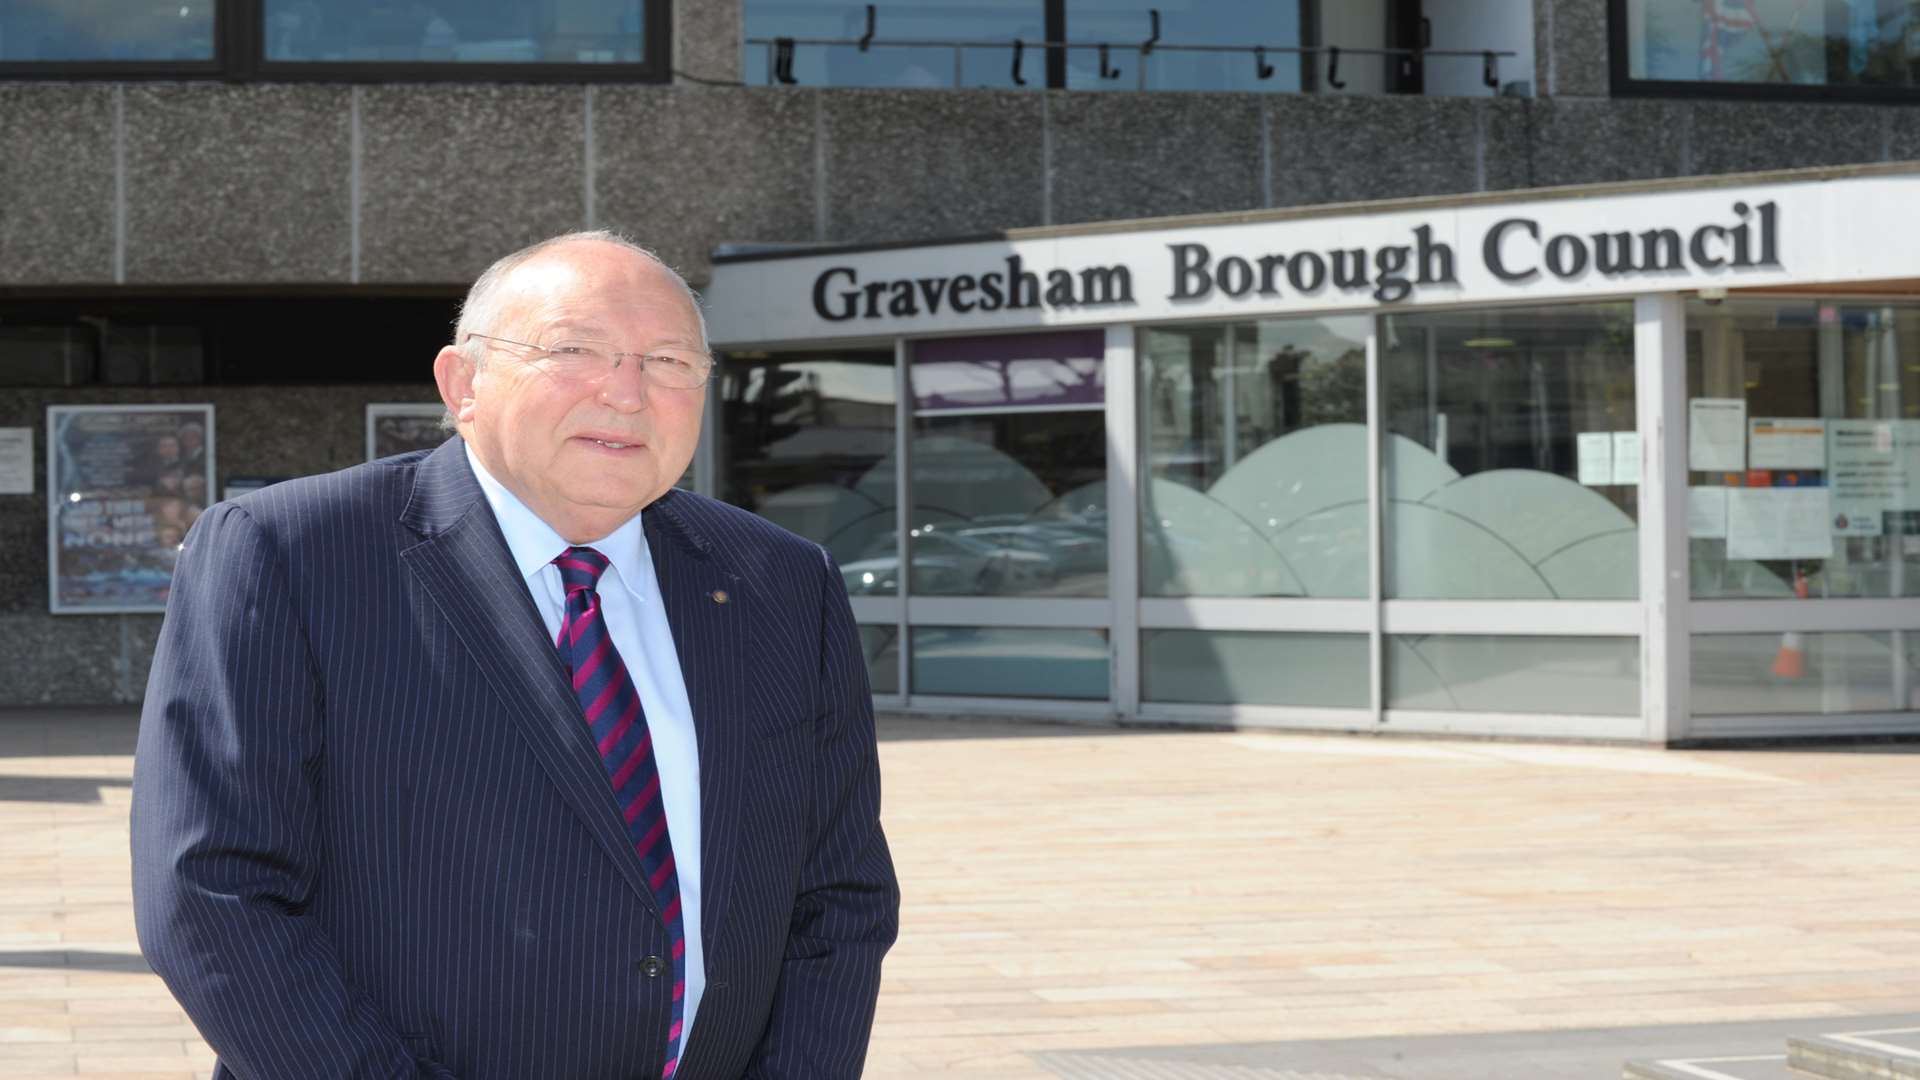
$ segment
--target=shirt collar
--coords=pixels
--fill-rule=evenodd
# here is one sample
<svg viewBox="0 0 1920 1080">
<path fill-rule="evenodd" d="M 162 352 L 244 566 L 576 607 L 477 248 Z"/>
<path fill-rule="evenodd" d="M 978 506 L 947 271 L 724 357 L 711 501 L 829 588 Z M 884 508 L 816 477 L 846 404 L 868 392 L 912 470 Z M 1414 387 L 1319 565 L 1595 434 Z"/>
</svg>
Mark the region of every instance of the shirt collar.
<svg viewBox="0 0 1920 1080">
<path fill-rule="evenodd" d="M 462 447 L 494 514 L 520 573 L 530 581 L 572 545 L 486 470 L 469 444 Z M 608 535 L 587 545 L 602 553 L 617 571 L 620 584 L 637 600 L 643 600 L 641 567 L 652 565 L 640 514 L 636 514 Z"/>
</svg>

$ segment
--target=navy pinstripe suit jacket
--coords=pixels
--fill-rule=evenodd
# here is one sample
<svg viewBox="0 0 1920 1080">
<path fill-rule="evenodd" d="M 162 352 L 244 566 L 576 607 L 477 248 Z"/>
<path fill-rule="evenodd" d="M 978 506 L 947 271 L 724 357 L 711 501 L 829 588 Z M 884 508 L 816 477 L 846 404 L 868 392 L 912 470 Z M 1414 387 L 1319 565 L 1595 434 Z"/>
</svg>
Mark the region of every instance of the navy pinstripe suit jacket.
<svg viewBox="0 0 1920 1080">
<path fill-rule="evenodd" d="M 673 978 L 645 960 L 667 952 L 665 931 L 571 688 L 457 437 L 439 449 L 276 485 L 206 511 L 182 550 L 145 700 L 132 794 L 133 886 L 141 948 L 221 1059 L 215 1076 L 263 1080 L 429 1077 L 475 1080 L 656 1080 L 663 1067 Z M 838 573 L 821 549 L 739 509 L 674 490 L 642 513 L 694 714 L 701 768 L 703 928 L 708 987 L 677 1074 L 680 1080 L 855 1077 L 862 1069 L 884 953 L 896 935 L 898 890 L 879 820 L 877 756 L 863 656 Z"/>
</svg>

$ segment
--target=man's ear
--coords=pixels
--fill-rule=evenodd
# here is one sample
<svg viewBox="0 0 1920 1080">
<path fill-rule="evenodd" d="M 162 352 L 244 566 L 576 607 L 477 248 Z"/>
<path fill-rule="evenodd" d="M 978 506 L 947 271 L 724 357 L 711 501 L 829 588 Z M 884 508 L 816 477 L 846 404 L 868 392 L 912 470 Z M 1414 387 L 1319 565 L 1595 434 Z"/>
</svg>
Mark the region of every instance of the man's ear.
<svg viewBox="0 0 1920 1080">
<path fill-rule="evenodd" d="M 470 420 L 474 401 L 474 389 L 475 365 L 456 347 L 450 345 L 442 348 L 436 356 L 433 367 L 435 379 L 444 405 L 457 421 L 464 423 Z"/>
</svg>

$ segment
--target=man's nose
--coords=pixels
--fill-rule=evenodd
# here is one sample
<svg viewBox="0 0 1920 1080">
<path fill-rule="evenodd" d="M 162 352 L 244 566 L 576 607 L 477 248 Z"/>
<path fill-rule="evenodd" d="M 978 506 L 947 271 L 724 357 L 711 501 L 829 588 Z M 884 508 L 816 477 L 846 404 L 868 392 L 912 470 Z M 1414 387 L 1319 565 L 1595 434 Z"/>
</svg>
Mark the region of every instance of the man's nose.
<svg viewBox="0 0 1920 1080">
<path fill-rule="evenodd" d="M 615 365 L 600 382 L 597 396 L 602 403 L 621 411 L 638 411 L 649 407 L 649 395 L 652 389 L 651 381 L 644 371 L 644 363 L 639 357 L 616 357 Z"/>
</svg>

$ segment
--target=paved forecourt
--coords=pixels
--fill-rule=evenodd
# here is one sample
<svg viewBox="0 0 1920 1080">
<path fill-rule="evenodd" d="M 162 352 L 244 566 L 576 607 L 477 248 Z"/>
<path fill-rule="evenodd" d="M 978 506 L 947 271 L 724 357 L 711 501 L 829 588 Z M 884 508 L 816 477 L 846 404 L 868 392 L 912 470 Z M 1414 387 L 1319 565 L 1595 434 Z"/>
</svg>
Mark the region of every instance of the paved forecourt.
<svg viewBox="0 0 1920 1080">
<path fill-rule="evenodd" d="M 1848 1028 L 1844 1018 L 1920 1014 L 1920 793 L 1912 747 L 1708 752 L 1611 747 L 1034 726 L 892 718 L 882 723 L 887 825 L 905 891 L 901 942 L 889 960 L 868 1074 L 877 1078 L 1138 1076 L 1423 1078 L 1549 1076 L 1538 1064 L 1559 1051 L 1567 1075 L 1616 1076 L 1628 1057 L 1776 1051 L 1784 1033 Z M 208 1076 L 213 1058 L 137 954 L 128 899 L 127 814 L 134 718 L 128 709 L 0 712 L 0 1078 L 88 1075 L 154 1080 Z"/>
</svg>

